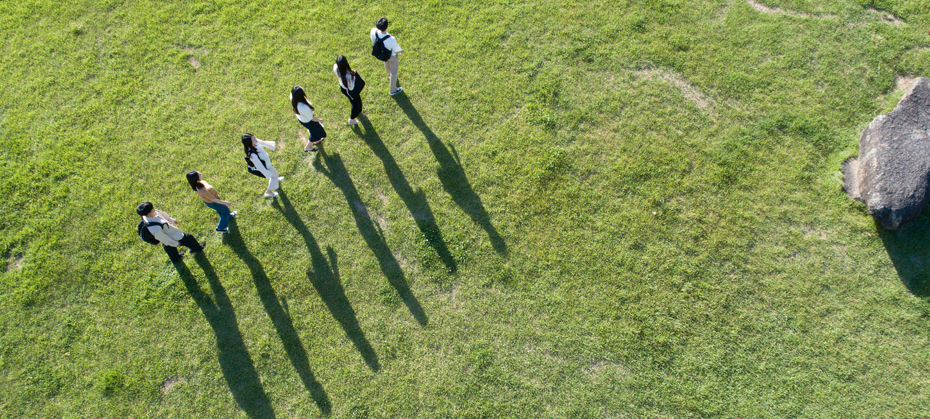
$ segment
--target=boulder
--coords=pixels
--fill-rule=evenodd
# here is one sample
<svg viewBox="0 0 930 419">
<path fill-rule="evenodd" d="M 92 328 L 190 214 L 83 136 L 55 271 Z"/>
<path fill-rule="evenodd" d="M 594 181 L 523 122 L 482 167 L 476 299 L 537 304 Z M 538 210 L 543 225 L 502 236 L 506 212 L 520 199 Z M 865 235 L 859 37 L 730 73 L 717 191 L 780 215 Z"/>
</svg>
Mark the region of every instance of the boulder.
<svg viewBox="0 0 930 419">
<path fill-rule="evenodd" d="M 861 134 L 859 145 L 859 156 L 843 162 L 844 190 L 853 198 L 865 203 L 869 213 L 887 229 L 895 230 L 918 217 L 930 198 L 930 107 L 930 78 L 917 78 L 891 113 L 877 116 Z"/>
</svg>

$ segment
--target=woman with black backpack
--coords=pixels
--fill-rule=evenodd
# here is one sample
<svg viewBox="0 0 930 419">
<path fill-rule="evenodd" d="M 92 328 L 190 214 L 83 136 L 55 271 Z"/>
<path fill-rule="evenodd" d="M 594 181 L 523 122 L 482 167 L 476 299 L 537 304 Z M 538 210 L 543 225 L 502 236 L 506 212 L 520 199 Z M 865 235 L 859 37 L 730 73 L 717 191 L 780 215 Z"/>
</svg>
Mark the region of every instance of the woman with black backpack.
<svg viewBox="0 0 930 419">
<path fill-rule="evenodd" d="M 293 86 L 291 91 L 290 98 L 293 110 L 298 120 L 308 130 L 308 142 L 304 149 L 305 152 L 316 151 L 319 149 L 315 146 L 324 140 L 327 134 L 322 124 L 322 120 L 314 116 L 315 109 L 306 97 L 304 90 L 299 86 Z"/>
<path fill-rule="evenodd" d="M 336 59 L 333 69 L 339 81 L 341 92 L 350 100 L 351 106 L 350 118 L 347 123 L 350 125 L 358 125 L 357 117 L 361 114 L 362 109 L 362 102 L 360 94 L 366 83 L 357 72 L 351 69 L 347 60 L 343 55 L 339 55 Z"/>
<path fill-rule="evenodd" d="M 284 179 L 271 164 L 265 147 L 275 151 L 276 143 L 262 140 L 249 133 L 244 133 L 241 138 L 244 148 L 248 171 L 256 176 L 263 177 L 268 179 L 268 185 L 263 197 L 274 198 L 279 194 L 275 190 L 279 188 L 279 181 Z"/>
</svg>

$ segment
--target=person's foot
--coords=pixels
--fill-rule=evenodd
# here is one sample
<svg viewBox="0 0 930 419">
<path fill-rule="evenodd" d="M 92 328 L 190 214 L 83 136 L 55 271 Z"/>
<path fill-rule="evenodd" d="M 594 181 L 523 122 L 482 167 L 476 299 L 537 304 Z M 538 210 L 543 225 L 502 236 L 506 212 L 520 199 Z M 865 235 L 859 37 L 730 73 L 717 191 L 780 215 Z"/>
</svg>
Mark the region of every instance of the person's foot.
<svg viewBox="0 0 930 419">
<path fill-rule="evenodd" d="M 391 96 L 393 96 L 403 91 L 403 88 L 399 87 L 395 91 L 390 93 Z"/>
<path fill-rule="evenodd" d="M 237 216 L 238 212 L 239 211 L 234 211 L 230 213 L 231 217 L 234 218 Z"/>
<path fill-rule="evenodd" d="M 349 119 L 348 122 L 349 125 L 357 125 L 359 122 L 355 119 Z"/>
<path fill-rule="evenodd" d="M 278 179 L 280 181 L 284 180 L 284 176 L 279 176 Z"/>
<path fill-rule="evenodd" d="M 269 198 L 273 198 L 277 196 L 278 194 L 279 193 L 272 191 L 274 192 L 268 193 L 264 193 L 264 197 Z M 314 150 L 309 150 L 312 151 L 316 151 Z"/>
<path fill-rule="evenodd" d="M 202 245 L 201 243 L 201 247 L 195 250 L 191 250 L 191 254 L 198 253 L 204 250 L 207 245 L 207 243 L 203 243 Z"/>
<path fill-rule="evenodd" d="M 316 147 L 312 147 L 308 149 L 306 147 L 304 151 L 307 152 L 313 152 L 318 151 L 318 148 Z"/>
<path fill-rule="evenodd" d="M 225 229 L 216 229 L 215 231 L 222 233 L 227 233 L 229 232 L 229 228 L 228 227 Z"/>
</svg>

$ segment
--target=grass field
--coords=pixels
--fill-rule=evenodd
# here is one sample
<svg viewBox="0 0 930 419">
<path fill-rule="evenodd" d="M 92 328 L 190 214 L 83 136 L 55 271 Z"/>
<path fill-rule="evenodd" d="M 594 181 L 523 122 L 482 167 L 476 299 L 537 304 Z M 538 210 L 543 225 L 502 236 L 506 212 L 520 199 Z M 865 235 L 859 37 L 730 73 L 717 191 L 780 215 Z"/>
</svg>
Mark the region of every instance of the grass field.
<svg viewBox="0 0 930 419">
<path fill-rule="evenodd" d="M 5 262 L 0 277 L 0 418 L 247 417 L 675 417 L 913 418 L 930 414 L 930 212 L 898 232 L 885 231 L 841 191 L 840 161 L 857 154 L 859 133 L 876 115 L 892 110 L 911 77 L 930 76 L 930 3 L 923 0 L 602 1 L 598 0 L 353 2 L 233 1 L 6 0 L 0 6 L 0 171 L 0 248 Z M 148 199 L 209 246 L 203 254 L 173 266 L 161 250 L 138 240 L 134 205 Z M 263 199 L 264 181 L 246 174 L 239 137 L 245 131 L 279 144 L 271 160 L 285 178 L 279 198 Z M 391 98 L 382 65 L 371 56 L 367 30 L 383 15 L 404 49 L 398 76 L 405 92 Z M 295 83 L 303 86 L 330 134 L 321 153 L 303 153 L 306 132 L 293 117 L 287 94 Z M 198 169 L 240 213 L 227 236 L 213 232 L 217 217 L 187 186 L 183 173 Z M 346 127 L 349 109 L 330 67 L 342 53 L 367 81 L 361 125 Z"/>
</svg>

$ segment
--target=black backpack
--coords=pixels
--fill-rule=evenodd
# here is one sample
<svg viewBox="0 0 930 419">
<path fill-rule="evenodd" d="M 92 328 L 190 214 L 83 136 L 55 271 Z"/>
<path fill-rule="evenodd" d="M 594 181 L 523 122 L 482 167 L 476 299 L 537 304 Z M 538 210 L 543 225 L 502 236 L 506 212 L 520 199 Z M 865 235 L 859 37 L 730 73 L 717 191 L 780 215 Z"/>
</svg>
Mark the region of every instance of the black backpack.
<svg viewBox="0 0 930 419">
<path fill-rule="evenodd" d="M 384 44 L 384 40 L 388 39 L 391 35 L 386 35 L 382 38 L 377 37 L 376 33 L 376 40 L 374 41 L 371 54 L 378 59 L 382 61 L 387 61 L 391 59 L 392 55 L 392 51 L 386 48 Z"/>
<path fill-rule="evenodd" d="M 153 245 L 162 243 L 159 240 L 155 238 L 148 228 L 152 226 L 160 226 L 163 228 L 165 224 L 164 222 L 152 222 L 148 223 L 143 219 L 141 219 L 137 227 L 139 236 L 144 241 Z"/>
<path fill-rule="evenodd" d="M 247 152 L 245 159 L 247 163 L 247 168 L 248 172 L 261 178 L 265 178 L 265 175 L 255 167 L 254 163 L 251 161 L 250 156 L 253 154 L 258 154 L 255 152 Z M 267 171 L 267 163 L 260 158 L 260 160 Z"/>
</svg>

